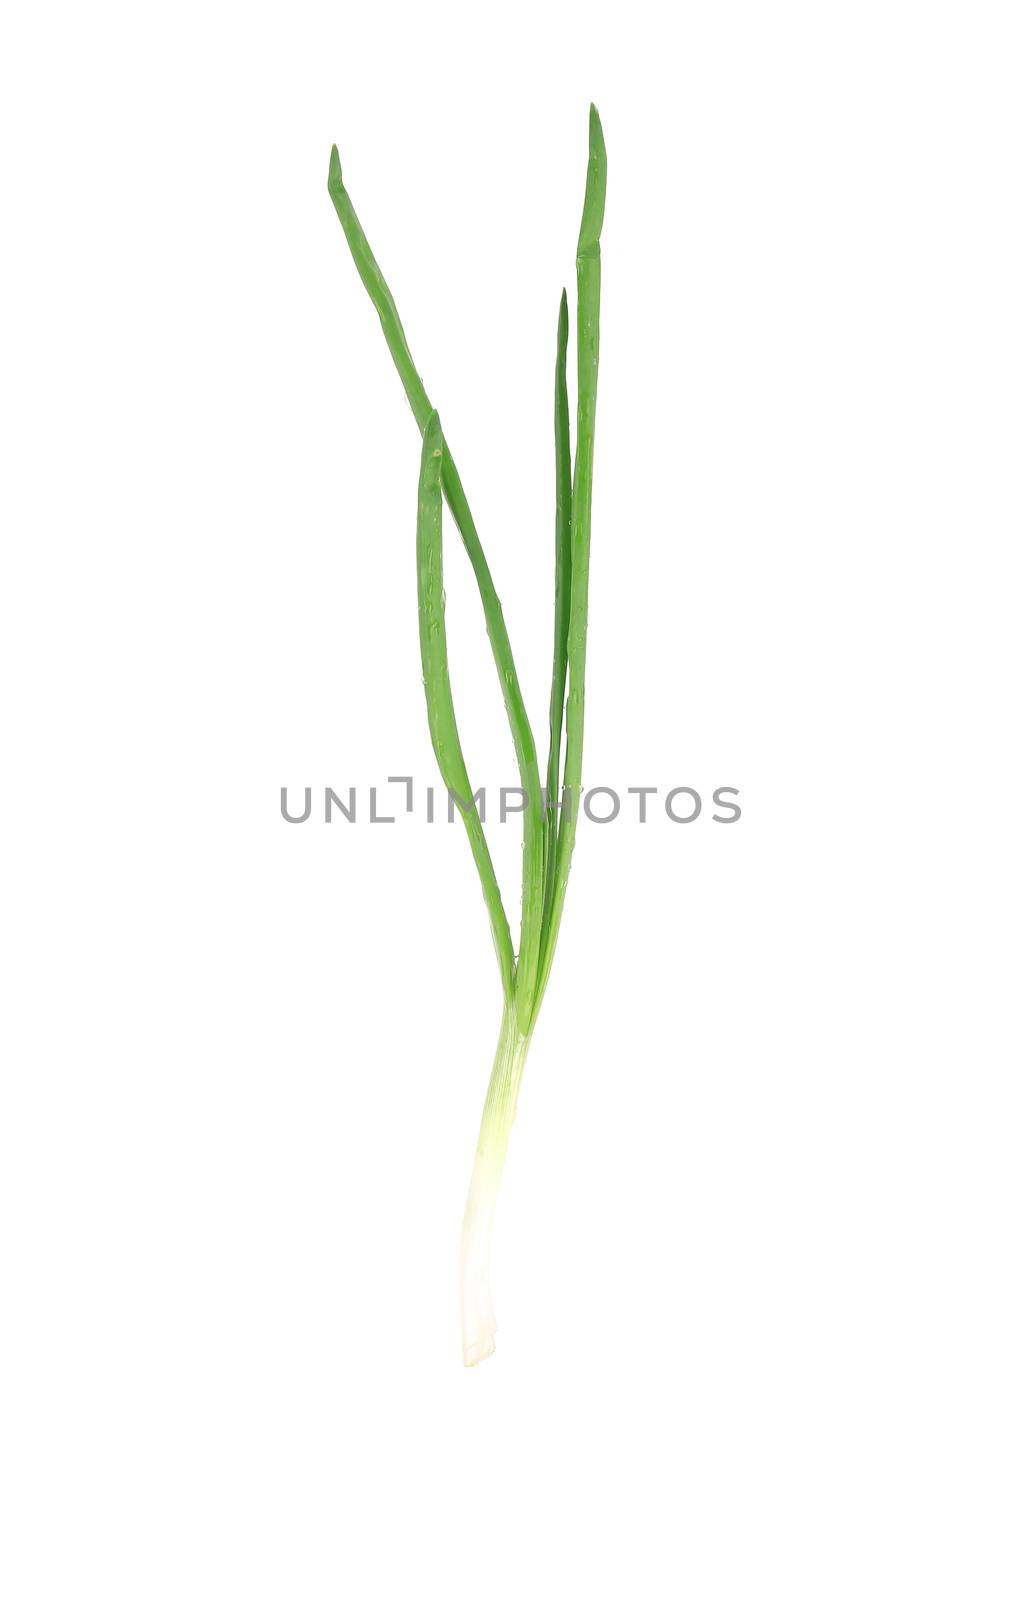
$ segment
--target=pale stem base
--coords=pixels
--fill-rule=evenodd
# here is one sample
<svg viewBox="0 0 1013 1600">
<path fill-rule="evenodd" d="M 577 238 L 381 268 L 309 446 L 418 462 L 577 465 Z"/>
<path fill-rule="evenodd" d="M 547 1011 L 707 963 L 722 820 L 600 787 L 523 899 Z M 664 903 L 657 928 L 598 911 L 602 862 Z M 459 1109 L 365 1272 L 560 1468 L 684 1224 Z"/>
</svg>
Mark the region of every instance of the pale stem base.
<svg viewBox="0 0 1013 1600">
<path fill-rule="evenodd" d="M 464 1365 L 473 1366 L 494 1353 L 496 1326 L 491 1297 L 490 1268 L 492 1226 L 507 1147 L 530 1037 L 520 1034 L 513 1006 L 506 1006 L 504 1012 L 494 1064 L 486 1098 L 464 1220 L 461 1247 L 461 1303 Z"/>
</svg>

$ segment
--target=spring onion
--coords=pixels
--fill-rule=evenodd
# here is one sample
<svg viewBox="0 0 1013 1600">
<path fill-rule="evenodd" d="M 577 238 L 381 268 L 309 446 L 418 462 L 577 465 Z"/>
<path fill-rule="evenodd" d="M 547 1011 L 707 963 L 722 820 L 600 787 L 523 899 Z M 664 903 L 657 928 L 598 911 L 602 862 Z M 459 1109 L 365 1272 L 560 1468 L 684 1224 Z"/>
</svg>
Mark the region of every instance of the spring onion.
<svg viewBox="0 0 1013 1600">
<path fill-rule="evenodd" d="M 490 1291 L 491 1231 L 508 1142 L 529 1045 L 554 956 L 573 852 L 581 788 L 592 479 L 599 348 L 600 245 L 606 190 L 606 155 L 599 116 L 591 105 L 585 198 L 576 254 L 578 400 L 572 473 L 567 379 L 568 308 L 564 289 L 558 315 L 554 394 L 556 486 L 554 638 L 546 777 L 543 791 L 535 744 L 520 687 L 502 609 L 453 456 L 410 354 L 397 309 L 348 196 L 336 147 L 332 148 L 328 188 L 358 272 L 379 317 L 386 341 L 423 439 L 417 502 L 417 565 L 419 633 L 430 734 L 439 771 L 462 816 L 487 907 L 503 993 L 500 1033 L 484 1108 L 464 1220 L 461 1248 L 462 1339 L 465 1365 L 475 1365 L 494 1351 L 495 1322 Z M 476 579 L 506 709 L 524 796 L 520 937 L 516 951 L 461 746 L 449 676 L 443 581 L 442 515 L 444 499 L 458 529 Z"/>
</svg>

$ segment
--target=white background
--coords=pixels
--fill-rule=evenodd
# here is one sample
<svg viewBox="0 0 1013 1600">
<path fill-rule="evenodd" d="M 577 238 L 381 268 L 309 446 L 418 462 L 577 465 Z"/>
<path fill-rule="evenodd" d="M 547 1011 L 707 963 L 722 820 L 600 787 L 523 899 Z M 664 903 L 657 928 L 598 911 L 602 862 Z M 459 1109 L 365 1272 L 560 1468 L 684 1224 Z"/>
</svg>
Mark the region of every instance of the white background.
<svg viewBox="0 0 1013 1600">
<path fill-rule="evenodd" d="M 3 1099 L 0 1129 L 0 1443 L 5 1597 L 639 1596 L 715 1600 L 1010 1596 L 1011 1540 L 1009 581 L 1013 246 L 1009 11 L 997 4 L 647 6 L 25 6 L 7 17 L 0 53 L 3 191 Z M 497 580 L 542 751 L 551 649 L 552 523 L 551 371 L 557 296 L 572 274 L 591 97 L 600 107 L 609 152 L 587 705 L 587 781 L 741 789 L 740 823 L 582 825 L 556 967 L 529 1061 L 496 1233 L 498 1353 L 477 1371 L 459 1365 L 456 1289 L 458 1228 L 498 1018 L 496 967 L 461 827 L 283 824 L 278 789 L 434 778 L 417 657 L 413 541 L 419 439 L 325 190 L 332 139 L 461 467 Z M 509 783 L 511 753 L 472 581 L 448 525 L 448 623 L 462 735 L 476 777 Z M 520 831 L 494 827 L 493 849 L 515 911 Z"/>
</svg>

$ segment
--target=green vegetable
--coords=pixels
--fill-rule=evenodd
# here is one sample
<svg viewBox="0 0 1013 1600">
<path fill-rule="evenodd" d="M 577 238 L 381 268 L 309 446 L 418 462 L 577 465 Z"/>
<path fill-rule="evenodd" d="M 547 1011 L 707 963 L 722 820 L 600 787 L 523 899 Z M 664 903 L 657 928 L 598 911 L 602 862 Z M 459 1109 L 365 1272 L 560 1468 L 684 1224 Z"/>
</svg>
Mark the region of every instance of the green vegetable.
<svg viewBox="0 0 1013 1600">
<path fill-rule="evenodd" d="M 556 547 L 553 674 L 550 698 L 550 737 L 544 796 L 541 789 L 536 749 L 520 688 L 501 606 L 455 463 L 410 354 L 396 307 L 345 189 L 337 148 L 332 149 L 328 188 L 357 269 L 378 314 L 385 337 L 423 439 L 417 510 L 417 569 L 420 642 L 430 733 L 439 769 L 461 812 L 489 914 L 504 997 L 500 1034 L 484 1109 L 464 1223 L 461 1251 L 462 1328 L 465 1364 L 473 1365 L 495 1350 L 489 1276 L 492 1222 L 524 1064 L 553 959 L 574 846 L 581 787 L 592 478 L 599 345 L 600 237 L 605 204 L 606 156 L 599 116 L 591 105 L 585 198 L 577 249 L 577 356 L 578 398 L 574 468 L 571 481 L 569 411 L 566 380 L 568 316 L 565 290 L 560 303 L 555 369 Z M 442 511 L 444 497 L 457 526 L 477 580 L 525 796 L 520 939 L 517 956 L 460 742 L 449 676 L 443 582 Z M 565 739 L 562 797 L 558 791 L 565 698 Z"/>
</svg>

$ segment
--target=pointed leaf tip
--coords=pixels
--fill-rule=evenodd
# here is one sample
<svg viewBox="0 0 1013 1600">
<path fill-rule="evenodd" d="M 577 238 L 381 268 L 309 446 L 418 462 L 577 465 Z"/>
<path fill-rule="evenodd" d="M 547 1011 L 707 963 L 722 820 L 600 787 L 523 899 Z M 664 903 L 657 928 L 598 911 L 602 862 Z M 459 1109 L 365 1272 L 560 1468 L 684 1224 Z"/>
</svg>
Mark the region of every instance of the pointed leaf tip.
<svg viewBox="0 0 1013 1600">
<path fill-rule="evenodd" d="M 607 167 L 606 153 L 602 128 L 597 109 L 593 103 L 590 107 L 588 157 L 585 197 L 578 244 L 578 256 L 593 254 L 598 244 L 604 216 Z"/>
<path fill-rule="evenodd" d="M 592 101 L 590 106 L 589 117 L 589 149 L 592 154 L 604 157 L 605 152 L 603 131 L 600 116 L 596 106 Z"/>
<path fill-rule="evenodd" d="M 332 191 L 342 189 L 343 183 L 341 165 L 337 145 L 332 145 L 328 181 L 328 188 Z"/>
<path fill-rule="evenodd" d="M 430 414 L 424 432 L 421 456 L 421 466 L 419 488 L 421 493 L 438 491 L 442 481 L 443 437 L 438 413 L 434 410 Z"/>
<path fill-rule="evenodd" d="M 431 413 L 426 425 L 423 442 L 426 453 L 436 453 L 442 451 L 442 430 L 438 411 L 434 409 Z"/>
</svg>

